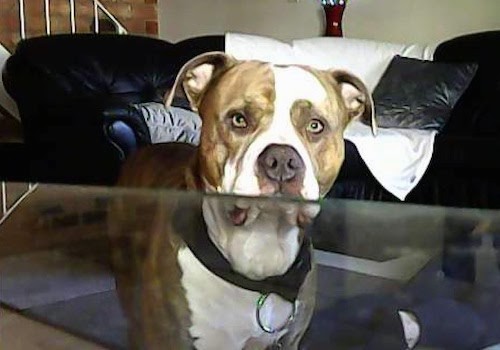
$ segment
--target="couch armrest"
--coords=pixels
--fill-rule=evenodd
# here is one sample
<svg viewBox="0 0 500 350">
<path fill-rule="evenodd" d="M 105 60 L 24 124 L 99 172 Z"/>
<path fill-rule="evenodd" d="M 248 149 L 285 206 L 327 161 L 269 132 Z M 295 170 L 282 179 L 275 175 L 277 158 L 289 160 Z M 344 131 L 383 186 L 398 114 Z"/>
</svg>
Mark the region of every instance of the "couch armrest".
<svg viewBox="0 0 500 350">
<path fill-rule="evenodd" d="M 26 141 L 30 158 L 30 172 L 36 182 L 102 185 L 113 185 L 117 177 L 124 157 L 123 153 L 108 137 L 107 127 L 110 122 L 116 121 L 122 118 L 129 125 L 133 125 L 138 135 L 144 135 L 144 129 L 141 125 L 139 117 L 135 119 L 127 113 L 130 101 L 110 97 L 97 99 L 83 98 L 79 100 L 64 101 L 53 107 L 49 106 L 45 109 L 40 109 L 37 116 L 31 120 Z"/>
<path fill-rule="evenodd" d="M 134 149 L 151 143 L 151 137 L 146 123 L 140 112 L 130 104 L 122 103 L 112 103 L 105 107 L 103 114 L 103 123 L 105 134 L 111 143 L 120 148 L 120 151 L 125 153 L 126 156 L 129 152 L 125 149 L 135 150 Z"/>
</svg>

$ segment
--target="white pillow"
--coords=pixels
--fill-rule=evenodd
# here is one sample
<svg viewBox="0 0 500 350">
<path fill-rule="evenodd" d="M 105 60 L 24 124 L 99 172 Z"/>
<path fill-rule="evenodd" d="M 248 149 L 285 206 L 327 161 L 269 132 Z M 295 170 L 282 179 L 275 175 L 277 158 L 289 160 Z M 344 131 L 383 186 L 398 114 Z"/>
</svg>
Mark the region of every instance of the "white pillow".
<svg viewBox="0 0 500 350">
<path fill-rule="evenodd" d="M 310 66 L 320 69 L 344 69 L 354 74 L 364 81 L 372 92 L 391 60 L 396 55 L 431 60 L 435 47 L 419 45 L 407 45 L 366 40 L 330 37 L 321 37 L 297 40 L 287 43 L 267 37 L 235 33 L 225 33 L 225 44 L 226 52 L 238 59 L 251 59 L 265 61 L 280 64 L 301 64 Z"/>
<path fill-rule="evenodd" d="M 419 45 L 407 45 L 374 41 L 331 37 L 322 37 L 300 40 L 293 41 L 293 51 L 298 62 L 312 66 L 321 69 L 344 69 L 354 74 L 364 81 L 371 92 L 374 89 L 393 57 L 397 55 L 428 60 L 432 59 L 434 50 L 428 47 Z"/>
<path fill-rule="evenodd" d="M 226 33 L 225 38 L 225 51 L 237 59 L 242 60 L 255 60 L 267 62 L 271 62 L 277 64 L 295 64 L 296 62 L 292 46 L 289 44 L 272 38 L 248 34 L 230 33 Z"/>
</svg>

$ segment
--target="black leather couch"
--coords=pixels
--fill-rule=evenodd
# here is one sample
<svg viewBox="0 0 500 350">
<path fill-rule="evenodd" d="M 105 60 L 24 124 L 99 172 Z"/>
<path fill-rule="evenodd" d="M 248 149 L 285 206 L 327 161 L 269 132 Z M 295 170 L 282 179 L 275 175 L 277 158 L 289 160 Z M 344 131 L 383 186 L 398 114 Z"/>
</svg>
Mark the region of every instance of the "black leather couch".
<svg viewBox="0 0 500 350">
<path fill-rule="evenodd" d="M 5 88 L 18 104 L 24 132 L 24 145 L 15 146 L 17 155 L 13 153 L 13 145 L 0 145 L 0 153 L 9 171 L 0 171 L 0 177 L 19 181 L 26 180 L 55 183 L 108 185 L 114 184 L 120 165 L 127 154 L 150 140 L 147 127 L 130 104 L 146 102 L 162 102 L 165 93 L 173 83 L 177 73 L 183 64 L 191 58 L 203 52 L 214 50 L 224 50 L 224 36 L 210 36 L 195 38 L 174 44 L 161 40 L 131 35 L 95 34 L 67 34 L 31 38 L 20 42 L 12 56 L 8 60 L 2 73 Z"/>
<path fill-rule="evenodd" d="M 200 53 L 215 50 L 224 50 L 224 36 L 210 36 L 194 38 L 174 44 L 155 39 L 131 36 L 79 34 L 32 38 L 21 42 L 7 63 L 3 72 L 4 84 L 19 106 L 25 134 L 24 159 L 11 160 L 21 171 L 14 175 L 35 181 L 95 184 L 113 184 L 122 160 L 131 152 L 150 141 L 147 127 L 130 103 L 161 102 L 183 63 Z M 434 155 L 429 168 L 421 182 L 408 196 L 407 202 L 455 206 L 489 208 L 500 208 L 500 120 L 500 114 L 497 110 L 500 82 L 500 30 L 463 36 L 439 44 L 434 60 L 476 62 L 480 67 L 473 81 L 454 109 L 450 121 L 436 139 Z M 336 184 L 329 195 L 334 197 L 393 201 L 399 201 L 379 185 L 366 167 L 353 144 L 346 140 L 346 159 Z"/>
</svg>

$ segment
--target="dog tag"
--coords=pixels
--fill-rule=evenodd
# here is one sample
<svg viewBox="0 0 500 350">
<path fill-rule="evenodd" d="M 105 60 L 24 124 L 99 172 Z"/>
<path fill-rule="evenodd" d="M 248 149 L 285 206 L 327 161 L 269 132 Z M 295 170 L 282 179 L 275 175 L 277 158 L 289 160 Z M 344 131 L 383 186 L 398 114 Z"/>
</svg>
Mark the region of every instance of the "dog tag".
<svg viewBox="0 0 500 350">
<path fill-rule="evenodd" d="M 267 333 L 274 334 L 285 330 L 294 319 L 296 311 L 296 302 L 290 303 L 273 294 L 261 294 L 257 300 L 256 311 L 256 319 L 260 328 Z M 280 317 L 279 313 L 284 314 L 282 310 L 291 304 L 291 309 L 288 318 L 283 314 L 283 322 L 280 322 L 276 319 Z M 275 327 L 274 323 L 278 323 Z"/>
</svg>

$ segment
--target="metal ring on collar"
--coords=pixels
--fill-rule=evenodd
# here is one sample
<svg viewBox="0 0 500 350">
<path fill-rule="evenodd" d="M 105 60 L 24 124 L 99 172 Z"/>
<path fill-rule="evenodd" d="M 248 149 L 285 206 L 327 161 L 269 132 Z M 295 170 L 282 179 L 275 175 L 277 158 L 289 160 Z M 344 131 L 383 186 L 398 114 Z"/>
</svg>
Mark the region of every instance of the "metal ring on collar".
<svg viewBox="0 0 500 350">
<path fill-rule="evenodd" d="M 295 302 L 292 303 L 292 311 L 290 316 L 286 322 L 280 327 L 275 329 L 273 329 L 264 325 L 261 320 L 260 315 L 260 311 L 269 295 L 269 293 L 265 293 L 267 294 L 261 294 L 257 300 L 256 311 L 256 319 L 259 326 L 263 331 L 267 333 L 272 334 L 279 332 L 287 328 L 290 323 L 294 320 L 296 312 L 297 307 Z"/>
</svg>

